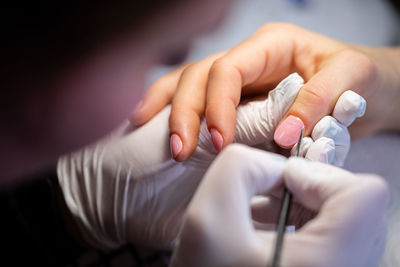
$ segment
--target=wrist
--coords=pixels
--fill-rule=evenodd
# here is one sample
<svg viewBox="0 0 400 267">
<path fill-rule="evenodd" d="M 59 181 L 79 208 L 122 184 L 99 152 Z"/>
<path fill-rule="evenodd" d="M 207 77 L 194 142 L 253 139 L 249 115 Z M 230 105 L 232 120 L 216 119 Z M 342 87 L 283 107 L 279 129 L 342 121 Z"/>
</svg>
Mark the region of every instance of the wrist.
<svg viewBox="0 0 400 267">
<path fill-rule="evenodd" d="M 389 95 L 393 97 L 387 103 L 388 106 L 392 106 L 391 112 L 389 113 L 387 118 L 382 126 L 382 130 L 387 131 L 400 131 L 400 47 L 393 48 L 389 48 L 384 51 L 387 55 L 387 66 L 386 79 Z"/>
<path fill-rule="evenodd" d="M 366 99 L 370 100 L 367 105 L 367 111 L 369 105 L 376 114 L 370 114 L 376 120 L 375 124 L 377 125 L 376 130 L 381 131 L 400 131 L 400 53 L 400 47 L 384 47 L 380 48 L 362 47 L 357 47 L 363 52 L 369 56 L 376 66 L 376 87 L 372 93 Z"/>
</svg>

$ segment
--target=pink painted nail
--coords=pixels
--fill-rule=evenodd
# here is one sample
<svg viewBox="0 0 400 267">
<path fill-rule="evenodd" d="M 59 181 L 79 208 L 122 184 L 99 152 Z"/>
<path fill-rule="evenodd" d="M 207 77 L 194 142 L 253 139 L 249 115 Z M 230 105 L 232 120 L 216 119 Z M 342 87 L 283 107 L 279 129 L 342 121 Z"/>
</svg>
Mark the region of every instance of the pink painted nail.
<svg viewBox="0 0 400 267">
<path fill-rule="evenodd" d="M 223 145 L 223 138 L 222 136 L 217 129 L 213 128 L 211 128 L 210 131 L 211 136 L 214 146 L 219 153 L 222 149 Z"/>
<path fill-rule="evenodd" d="M 140 101 L 133 110 L 130 117 L 130 120 L 133 125 L 136 125 L 141 123 L 140 120 L 140 115 L 139 115 L 143 107 L 143 100 L 140 100 Z"/>
<path fill-rule="evenodd" d="M 298 141 L 301 130 L 305 128 L 304 124 L 301 119 L 295 116 L 291 115 L 290 115 L 279 125 L 275 132 L 274 137 L 275 142 L 280 146 L 286 148 L 290 148 Z"/>
<path fill-rule="evenodd" d="M 181 151 L 183 146 L 181 139 L 178 135 L 174 133 L 174 134 L 171 135 L 170 140 L 170 147 L 171 153 L 174 159 L 175 158 L 176 158 Z"/>
<path fill-rule="evenodd" d="M 134 115 L 135 114 L 139 113 L 143 107 L 143 105 L 144 101 L 142 100 L 141 99 L 134 109 L 133 113 L 134 111 Z"/>
</svg>

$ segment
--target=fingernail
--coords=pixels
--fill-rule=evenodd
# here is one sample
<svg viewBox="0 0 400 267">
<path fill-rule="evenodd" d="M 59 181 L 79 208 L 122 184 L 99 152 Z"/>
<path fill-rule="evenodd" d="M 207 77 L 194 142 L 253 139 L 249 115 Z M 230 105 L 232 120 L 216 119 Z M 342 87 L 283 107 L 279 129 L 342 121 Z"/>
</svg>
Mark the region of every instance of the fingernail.
<svg viewBox="0 0 400 267">
<path fill-rule="evenodd" d="M 275 142 L 280 146 L 285 148 L 289 148 L 291 147 L 298 141 L 301 130 L 305 128 L 304 124 L 301 119 L 295 116 L 291 115 L 290 115 L 279 125 L 275 132 L 274 137 Z"/>
<path fill-rule="evenodd" d="M 130 120 L 133 125 L 135 125 L 139 123 L 140 123 L 140 118 L 139 114 L 141 111 L 143 107 L 143 100 L 140 100 L 140 101 L 133 110 L 131 114 L 131 118 Z"/>
<path fill-rule="evenodd" d="M 183 146 L 181 139 L 177 134 L 172 134 L 170 138 L 170 145 L 171 155 L 174 157 L 172 158 L 176 158 L 181 151 Z"/>
<path fill-rule="evenodd" d="M 134 113 L 136 114 L 140 112 L 143 107 L 143 105 L 144 101 L 142 100 L 141 99 L 134 109 Z"/>
<path fill-rule="evenodd" d="M 214 146 L 219 153 L 222 149 L 223 143 L 223 138 L 222 136 L 217 129 L 213 128 L 211 128 L 210 131 L 211 136 Z"/>
</svg>

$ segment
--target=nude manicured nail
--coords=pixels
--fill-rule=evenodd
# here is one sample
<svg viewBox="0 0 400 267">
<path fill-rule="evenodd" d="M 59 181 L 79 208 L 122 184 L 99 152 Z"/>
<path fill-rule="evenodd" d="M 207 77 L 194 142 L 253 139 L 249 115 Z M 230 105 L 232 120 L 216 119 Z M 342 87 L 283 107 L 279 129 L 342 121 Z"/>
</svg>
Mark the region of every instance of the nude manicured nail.
<svg viewBox="0 0 400 267">
<path fill-rule="evenodd" d="M 172 134 L 170 138 L 170 145 L 171 155 L 174 157 L 172 158 L 176 158 L 181 151 L 183 146 L 181 139 L 177 134 Z"/>
<path fill-rule="evenodd" d="M 214 146 L 218 152 L 222 150 L 223 144 L 223 138 L 222 136 L 217 129 L 213 128 L 211 128 L 210 131 L 211 136 Z"/>
<path fill-rule="evenodd" d="M 143 100 L 141 100 L 136 106 L 133 110 L 130 117 L 130 120 L 133 125 L 139 125 L 141 122 L 140 112 L 142 111 L 143 105 Z"/>
<path fill-rule="evenodd" d="M 140 112 L 143 107 L 144 101 L 142 100 L 141 99 L 134 109 L 133 113 L 136 114 Z"/>
<path fill-rule="evenodd" d="M 275 142 L 280 146 L 285 148 L 289 148 L 291 147 L 298 141 L 301 130 L 305 128 L 304 124 L 301 119 L 295 116 L 291 115 L 290 115 L 279 125 L 275 132 L 274 137 Z"/>
</svg>

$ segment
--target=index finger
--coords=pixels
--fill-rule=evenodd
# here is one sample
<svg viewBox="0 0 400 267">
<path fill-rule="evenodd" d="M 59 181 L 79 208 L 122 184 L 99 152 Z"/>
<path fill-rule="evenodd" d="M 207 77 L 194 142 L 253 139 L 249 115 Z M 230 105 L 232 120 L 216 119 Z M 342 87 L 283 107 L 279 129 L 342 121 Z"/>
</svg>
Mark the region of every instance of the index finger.
<svg viewBox="0 0 400 267">
<path fill-rule="evenodd" d="M 292 42 L 286 37 L 291 35 L 287 34 L 284 41 L 282 39 L 282 34 L 277 31 L 269 31 L 267 28 L 266 32 L 256 33 L 251 37 L 231 50 L 225 55 L 215 61 L 210 69 L 207 91 L 206 112 L 206 119 L 208 127 L 211 133 L 214 144 L 218 151 L 233 141 L 236 117 L 236 108 L 240 101 L 242 90 L 245 93 L 250 87 L 265 88 L 256 86 L 261 83 L 265 85 L 274 83 L 282 79 L 292 72 L 292 58 L 294 47 L 294 42 Z M 222 138 L 215 137 L 217 131 Z"/>
</svg>

